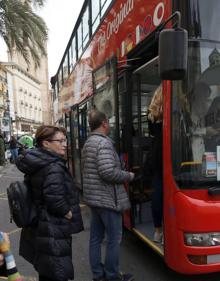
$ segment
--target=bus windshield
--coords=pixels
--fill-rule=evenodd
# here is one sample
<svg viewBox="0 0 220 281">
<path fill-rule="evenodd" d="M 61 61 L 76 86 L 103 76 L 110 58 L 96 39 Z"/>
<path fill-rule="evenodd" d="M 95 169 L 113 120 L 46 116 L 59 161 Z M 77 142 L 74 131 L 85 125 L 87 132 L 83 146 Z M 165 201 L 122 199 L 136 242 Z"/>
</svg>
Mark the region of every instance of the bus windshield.
<svg viewBox="0 0 220 281">
<path fill-rule="evenodd" d="M 198 41 L 190 41 L 189 45 L 188 78 L 184 81 L 175 81 L 172 85 L 172 113 L 171 117 L 172 137 L 172 164 L 174 177 L 177 183 L 180 188 L 208 188 L 214 186 L 220 186 L 220 178 L 217 176 L 219 172 L 217 168 L 217 161 L 220 161 L 217 151 L 220 147 L 220 43 L 214 43 Z"/>
</svg>

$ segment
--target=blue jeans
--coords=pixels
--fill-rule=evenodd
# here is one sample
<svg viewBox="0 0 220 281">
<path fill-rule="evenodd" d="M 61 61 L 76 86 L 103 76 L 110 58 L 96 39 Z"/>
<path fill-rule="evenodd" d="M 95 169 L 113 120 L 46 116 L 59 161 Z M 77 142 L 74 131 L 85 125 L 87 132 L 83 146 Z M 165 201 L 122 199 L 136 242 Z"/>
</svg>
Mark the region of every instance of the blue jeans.
<svg viewBox="0 0 220 281">
<path fill-rule="evenodd" d="M 18 149 L 16 148 L 14 149 L 10 149 L 12 160 L 15 161 L 18 156 Z"/>
<path fill-rule="evenodd" d="M 122 214 L 114 211 L 102 208 L 91 208 L 91 220 L 90 243 L 90 264 L 92 271 L 94 279 L 99 278 L 105 276 L 109 280 L 117 278 L 119 273 L 119 256 L 120 246 L 122 235 Z M 103 265 L 101 257 L 101 245 L 104 238 L 106 232 L 107 246 L 106 244 L 105 261 Z"/>
</svg>

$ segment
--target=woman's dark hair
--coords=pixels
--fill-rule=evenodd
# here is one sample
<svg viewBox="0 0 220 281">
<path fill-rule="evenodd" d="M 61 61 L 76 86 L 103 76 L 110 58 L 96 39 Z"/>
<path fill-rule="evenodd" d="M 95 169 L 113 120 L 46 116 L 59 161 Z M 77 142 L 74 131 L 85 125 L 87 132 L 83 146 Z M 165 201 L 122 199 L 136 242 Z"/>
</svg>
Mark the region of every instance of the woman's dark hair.
<svg viewBox="0 0 220 281">
<path fill-rule="evenodd" d="M 91 131 L 93 131 L 100 127 L 103 121 L 107 120 L 107 116 L 102 112 L 97 110 L 93 110 L 89 113 L 89 117 L 88 120 Z"/>
<path fill-rule="evenodd" d="M 62 127 L 58 127 L 49 125 L 41 125 L 37 130 L 35 136 L 36 144 L 38 147 L 42 147 L 42 143 L 43 141 L 52 139 L 54 136 L 55 135 L 59 132 L 63 133 L 66 137 L 66 129 Z"/>
</svg>

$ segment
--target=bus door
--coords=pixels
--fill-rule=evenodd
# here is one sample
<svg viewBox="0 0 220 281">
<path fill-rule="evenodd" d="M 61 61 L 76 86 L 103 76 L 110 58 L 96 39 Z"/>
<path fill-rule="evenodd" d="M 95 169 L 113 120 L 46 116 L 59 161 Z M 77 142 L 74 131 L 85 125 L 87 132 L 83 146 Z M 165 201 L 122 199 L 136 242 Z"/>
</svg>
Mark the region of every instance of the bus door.
<svg viewBox="0 0 220 281">
<path fill-rule="evenodd" d="M 84 102 L 81 104 L 79 104 L 79 114 L 78 112 L 79 118 L 78 128 L 79 130 L 79 147 L 80 151 L 81 151 L 84 145 L 84 144 L 88 137 L 89 132 L 88 117 L 88 112 L 90 109 L 91 104 L 91 100 Z"/>
<path fill-rule="evenodd" d="M 71 112 L 67 112 L 69 113 L 65 113 L 65 125 L 67 136 L 67 161 L 68 167 L 70 172 L 73 173 L 73 169 L 72 162 L 73 164 L 72 143 L 72 138 L 71 134 L 72 134 L 70 126 L 71 126 Z"/>
<path fill-rule="evenodd" d="M 135 180 L 130 185 L 130 195 L 132 206 L 132 213 L 133 231 L 142 238 L 149 244 L 153 246 L 158 253 L 162 254 L 162 243 L 154 243 L 155 237 L 155 220 L 153 220 L 152 211 L 152 200 L 154 197 L 156 190 L 154 183 L 154 174 L 161 172 L 161 189 L 162 191 L 162 119 L 159 130 L 160 134 L 156 135 L 150 121 L 149 108 L 152 101 L 161 85 L 161 81 L 158 74 L 158 59 L 157 57 L 140 66 L 132 72 L 132 88 L 131 97 L 132 103 L 131 108 L 132 148 L 129 153 L 131 154 L 131 169 L 136 175 Z M 161 145 L 161 149 L 158 147 L 155 151 L 155 140 L 158 140 Z M 160 168 L 155 165 L 155 161 L 161 162 L 161 171 L 160 171 L 155 170 Z M 163 208 L 162 203 L 156 203 L 158 208 Z M 155 119 L 155 125 L 158 120 Z"/>
<path fill-rule="evenodd" d="M 73 175 L 75 179 L 75 181 L 78 187 L 81 188 L 81 171 L 80 166 L 81 168 L 80 161 L 80 156 L 79 137 L 79 110 L 78 105 L 74 106 L 73 106 L 70 113 L 70 119 L 71 133 L 71 137 L 72 157 L 72 167 Z"/>
<path fill-rule="evenodd" d="M 118 79 L 118 91 L 119 113 L 119 124 L 120 146 L 120 155 L 123 160 L 125 165 L 127 169 L 130 169 L 131 164 L 132 160 L 131 161 L 131 156 L 130 154 L 128 158 L 128 152 L 131 151 L 132 147 L 132 143 L 131 138 L 132 136 L 131 117 L 131 75 L 130 71 L 126 70 L 120 72 Z"/>
<path fill-rule="evenodd" d="M 132 103 L 131 96 L 131 89 L 132 85 L 131 76 L 132 74 L 130 70 L 125 69 L 120 71 L 118 75 L 118 99 L 119 121 L 119 128 L 120 146 L 120 150 L 119 152 L 122 164 L 126 170 L 131 170 L 132 160 L 132 154 L 128 152 L 132 151 L 132 132 L 131 119 L 132 121 L 131 114 Z M 129 210 L 124 213 L 123 221 L 125 228 L 131 229 L 133 224 L 132 220 L 131 211 Z M 125 187 L 129 194 L 129 185 L 125 183 Z"/>
</svg>

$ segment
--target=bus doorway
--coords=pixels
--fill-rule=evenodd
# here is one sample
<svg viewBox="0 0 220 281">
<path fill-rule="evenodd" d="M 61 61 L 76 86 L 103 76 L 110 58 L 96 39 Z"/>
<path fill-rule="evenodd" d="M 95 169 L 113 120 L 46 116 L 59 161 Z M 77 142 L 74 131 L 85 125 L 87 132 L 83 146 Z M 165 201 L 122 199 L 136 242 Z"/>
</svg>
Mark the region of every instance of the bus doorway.
<svg viewBox="0 0 220 281">
<path fill-rule="evenodd" d="M 72 156 L 72 168 L 75 181 L 78 187 L 81 188 L 81 177 L 80 166 L 81 168 L 80 161 L 81 155 L 80 151 L 79 142 L 79 110 L 78 105 L 76 105 L 71 108 L 70 117 L 70 123 L 72 135 L 71 136 Z"/>
<path fill-rule="evenodd" d="M 162 90 L 161 81 L 158 74 L 158 57 L 136 68 L 131 74 L 132 85 L 130 95 L 130 111 L 131 113 L 129 118 L 131 131 L 130 145 L 127 143 L 129 163 L 129 169 L 136 174 L 135 180 L 130 183 L 129 192 L 131 203 L 131 213 L 132 229 L 135 233 L 152 247 L 160 254 L 163 255 L 162 222 L 162 209 L 163 207 L 162 186 L 162 118 L 156 118 L 150 114 L 156 115 L 153 109 L 157 110 L 154 103 L 157 98 L 159 89 L 162 100 Z M 160 237 L 155 237 L 155 228 L 160 232 Z M 160 181 L 160 189 L 158 192 L 158 184 L 154 181 Z"/>
<path fill-rule="evenodd" d="M 67 113 L 65 113 L 65 125 L 67 136 L 67 144 L 68 142 L 67 149 L 67 163 L 69 170 L 74 177 L 74 171 L 73 162 L 74 158 L 73 154 L 73 150 L 72 143 L 73 145 L 72 139 L 73 141 L 71 126 L 71 111 Z"/>
</svg>

